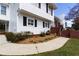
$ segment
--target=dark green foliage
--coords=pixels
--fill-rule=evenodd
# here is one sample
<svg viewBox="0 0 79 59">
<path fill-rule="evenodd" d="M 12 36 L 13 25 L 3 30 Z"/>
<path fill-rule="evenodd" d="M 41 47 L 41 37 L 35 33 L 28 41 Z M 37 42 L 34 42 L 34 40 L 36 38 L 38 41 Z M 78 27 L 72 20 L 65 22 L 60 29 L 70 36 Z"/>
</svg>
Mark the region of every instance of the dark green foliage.
<svg viewBox="0 0 79 59">
<path fill-rule="evenodd" d="M 72 28 L 76 30 L 79 30 L 79 23 L 74 23 L 76 24 L 72 24 Z"/>
<path fill-rule="evenodd" d="M 10 32 L 6 32 L 5 34 L 7 38 L 7 42 L 8 41 L 14 42 L 16 39 L 16 35 L 15 37 L 14 33 Z"/>
<path fill-rule="evenodd" d="M 7 38 L 7 41 L 16 42 L 20 40 L 26 39 L 32 37 L 32 33 L 30 32 L 26 32 L 18 33 L 6 32 L 5 34 Z"/>
</svg>

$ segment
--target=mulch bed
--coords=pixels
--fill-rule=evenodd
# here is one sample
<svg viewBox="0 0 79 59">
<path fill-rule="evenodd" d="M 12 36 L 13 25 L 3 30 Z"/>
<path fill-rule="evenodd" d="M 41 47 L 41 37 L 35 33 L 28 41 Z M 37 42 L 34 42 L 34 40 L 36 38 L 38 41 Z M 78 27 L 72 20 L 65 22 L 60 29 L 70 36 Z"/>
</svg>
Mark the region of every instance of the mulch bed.
<svg viewBox="0 0 79 59">
<path fill-rule="evenodd" d="M 34 36 L 31 38 L 25 39 L 17 42 L 15 43 L 22 44 L 31 44 L 44 42 L 50 40 L 57 37 L 55 36 L 57 35 L 51 34 L 49 35 L 47 35 L 43 37 L 39 36 Z"/>
</svg>

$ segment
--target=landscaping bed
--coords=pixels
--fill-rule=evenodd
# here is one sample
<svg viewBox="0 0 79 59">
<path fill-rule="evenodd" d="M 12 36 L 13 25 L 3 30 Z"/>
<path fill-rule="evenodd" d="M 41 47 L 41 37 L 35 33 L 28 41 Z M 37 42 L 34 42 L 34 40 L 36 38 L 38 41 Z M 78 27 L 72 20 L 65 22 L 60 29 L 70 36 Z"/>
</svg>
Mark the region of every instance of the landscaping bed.
<svg viewBox="0 0 79 59">
<path fill-rule="evenodd" d="M 53 34 L 49 34 L 51 35 L 45 35 L 44 37 L 38 36 L 34 36 L 30 38 L 23 40 L 16 42 L 19 44 L 28 44 L 35 43 L 39 43 L 43 42 L 54 39 L 55 38 L 57 37 Z"/>
<path fill-rule="evenodd" d="M 24 32 L 18 33 L 6 32 L 5 33 L 7 40 L 8 41 L 14 43 L 21 44 L 25 44 L 38 43 L 44 42 L 52 39 L 57 37 L 56 34 L 51 34 L 51 32 L 49 31 L 45 32 L 47 33 L 41 32 L 40 34 L 34 35 L 33 33 L 29 32 Z"/>
</svg>

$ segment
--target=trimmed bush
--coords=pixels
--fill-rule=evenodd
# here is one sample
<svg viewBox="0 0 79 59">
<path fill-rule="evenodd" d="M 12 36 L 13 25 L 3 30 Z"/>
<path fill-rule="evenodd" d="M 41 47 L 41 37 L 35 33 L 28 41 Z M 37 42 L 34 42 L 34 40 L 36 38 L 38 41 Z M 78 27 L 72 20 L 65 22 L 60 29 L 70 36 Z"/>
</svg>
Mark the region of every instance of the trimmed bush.
<svg viewBox="0 0 79 59">
<path fill-rule="evenodd" d="M 7 41 L 16 42 L 20 40 L 27 39 L 27 38 L 31 38 L 32 37 L 32 33 L 30 32 L 24 32 L 18 33 L 6 32 L 5 34 L 7 38 Z"/>
<path fill-rule="evenodd" d="M 7 41 L 15 42 L 16 38 L 15 34 L 11 32 L 6 32 L 5 34 L 7 38 Z"/>
</svg>

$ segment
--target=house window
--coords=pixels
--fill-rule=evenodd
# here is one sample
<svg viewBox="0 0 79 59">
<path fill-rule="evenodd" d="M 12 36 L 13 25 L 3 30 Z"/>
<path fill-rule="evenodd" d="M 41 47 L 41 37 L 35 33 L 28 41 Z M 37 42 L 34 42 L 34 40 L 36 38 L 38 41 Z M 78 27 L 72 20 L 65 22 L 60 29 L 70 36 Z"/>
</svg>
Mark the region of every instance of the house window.
<svg viewBox="0 0 79 59">
<path fill-rule="evenodd" d="M 65 26 L 67 27 L 67 22 L 65 22 Z"/>
<path fill-rule="evenodd" d="M 32 25 L 33 27 L 33 20 L 32 19 L 28 19 L 28 25 Z"/>
<path fill-rule="evenodd" d="M 44 28 L 48 27 L 49 29 L 49 23 L 47 22 L 43 22 L 43 28 Z"/>
<path fill-rule="evenodd" d="M 46 21 L 45 23 L 45 27 L 48 27 L 48 23 Z"/>
<path fill-rule="evenodd" d="M 35 27 L 37 27 L 37 20 L 35 20 Z"/>
<path fill-rule="evenodd" d="M 48 27 L 48 23 L 45 23 L 45 27 Z"/>
<path fill-rule="evenodd" d="M 23 26 L 27 26 L 27 17 L 23 16 Z"/>
<path fill-rule="evenodd" d="M 46 3 L 46 11 L 48 14 L 48 3 Z"/>
<path fill-rule="evenodd" d="M 41 8 L 41 3 L 40 4 L 39 2 L 38 7 Z"/>
<path fill-rule="evenodd" d="M 6 15 L 6 6 L 1 6 L 1 14 Z"/>
</svg>

